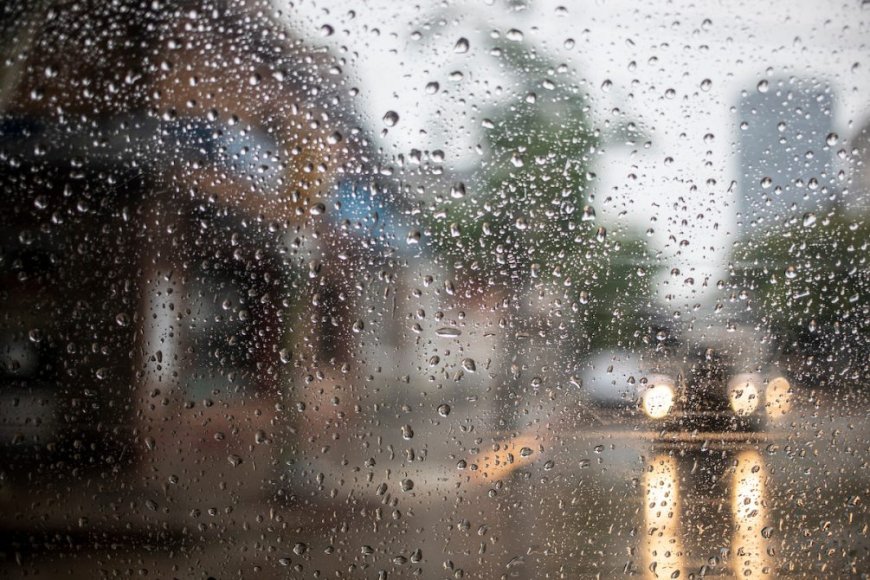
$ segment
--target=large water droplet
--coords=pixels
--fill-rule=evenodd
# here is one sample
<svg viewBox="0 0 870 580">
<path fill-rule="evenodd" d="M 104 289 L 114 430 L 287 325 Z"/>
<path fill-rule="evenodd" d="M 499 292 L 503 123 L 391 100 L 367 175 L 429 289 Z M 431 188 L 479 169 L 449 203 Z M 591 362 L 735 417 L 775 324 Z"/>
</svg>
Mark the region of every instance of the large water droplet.
<svg viewBox="0 0 870 580">
<path fill-rule="evenodd" d="M 395 111 L 389 110 L 383 117 L 383 122 L 385 126 L 389 127 L 393 127 L 398 123 L 399 119 L 399 115 Z"/>
</svg>

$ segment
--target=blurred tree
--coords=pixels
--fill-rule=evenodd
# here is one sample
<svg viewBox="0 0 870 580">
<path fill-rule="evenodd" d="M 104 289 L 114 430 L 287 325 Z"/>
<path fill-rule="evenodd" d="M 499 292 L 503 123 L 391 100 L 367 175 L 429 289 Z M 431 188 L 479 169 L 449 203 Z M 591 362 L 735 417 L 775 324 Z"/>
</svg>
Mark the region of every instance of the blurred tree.
<svg viewBox="0 0 870 580">
<path fill-rule="evenodd" d="M 480 286 L 505 285 L 518 291 L 538 281 L 564 286 L 573 306 L 574 335 L 587 346 L 603 347 L 630 339 L 634 332 L 626 325 L 638 322 L 622 314 L 635 309 L 637 302 L 648 299 L 650 274 L 643 268 L 649 262 L 644 241 L 616 232 L 609 233 L 597 222 L 590 185 L 595 177 L 590 168 L 602 139 L 600 132 L 590 126 L 588 96 L 568 77 L 568 66 L 556 64 L 535 49 L 511 45 L 497 48 L 498 61 L 512 79 L 509 102 L 490 106 L 483 114 L 485 159 L 465 181 L 456 183 L 428 226 L 436 253 L 472 272 L 473 283 Z"/>
<path fill-rule="evenodd" d="M 870 247 L 870 227 L 865 216 L 851 215 L 837 208 L 822 216 L 808 214 L 777 225 L 765 234 L 743 240 L 735 248 L 738 279 L 755 295 L 755 309 L 783 351 L 801 356 L 801 372 L 823 383 L 870 378 L 866 362 L 870 353 L 870 272 L 867 258 Z"/>
</svg>

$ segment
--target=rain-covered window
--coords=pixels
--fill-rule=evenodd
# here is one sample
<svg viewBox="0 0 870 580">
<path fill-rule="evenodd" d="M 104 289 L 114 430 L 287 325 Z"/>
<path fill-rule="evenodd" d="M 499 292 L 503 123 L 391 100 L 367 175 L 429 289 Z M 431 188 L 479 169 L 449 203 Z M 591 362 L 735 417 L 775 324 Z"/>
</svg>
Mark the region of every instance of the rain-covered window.
<svg viewBox="0 0 870 580">
<path fill-rule="evenodd" d="M 14 578 L 537 578 L 867 577 L 870 571 L 870 2 L 859 0 L 750 3 L 495 0 L 422 3 L 289 0 L 9 1 L 0 4 L 0 576 Z"/>
</svg>

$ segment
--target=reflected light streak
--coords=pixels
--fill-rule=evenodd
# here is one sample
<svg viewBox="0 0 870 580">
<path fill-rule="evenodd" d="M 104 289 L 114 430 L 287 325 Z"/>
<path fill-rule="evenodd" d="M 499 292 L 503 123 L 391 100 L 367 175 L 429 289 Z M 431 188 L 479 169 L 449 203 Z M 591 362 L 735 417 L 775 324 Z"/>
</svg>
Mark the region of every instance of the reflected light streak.
<svg viewBox="0 0 870 580">
<path fill-rule="evenodd" d="M 766 542 L 762 531 L 766 523 L 766 509 L 765 486 L 766 474 L 763 459 L 756 450 L 745 450 L 738 455 L 732 491 L 732 512 L 734 524 L 734 532 L 731 549 L 731 564 L 735 576 L 743 578 L 768 578 L 772 576 L 770 558 L 766 549 Z"/>
<path fill-rule="evenodd" d="M 645 529 L 643 554 L 645 561 L 645 573 L 647 578 L 661 578 L 684 577 L 683 551 L 680 539 L 680 514 L 679 483 L 677 463 L 674 458 L 662 454 L 655 457 L 645 474 L 644 483 L 644 513 Z"/>
</svg>

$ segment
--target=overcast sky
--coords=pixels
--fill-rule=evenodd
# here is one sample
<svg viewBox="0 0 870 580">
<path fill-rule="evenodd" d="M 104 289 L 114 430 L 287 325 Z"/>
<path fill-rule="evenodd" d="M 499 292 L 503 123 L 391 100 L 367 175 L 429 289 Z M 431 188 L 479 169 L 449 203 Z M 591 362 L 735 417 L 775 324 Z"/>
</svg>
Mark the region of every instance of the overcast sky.
<svg viewBox="0 0 870 580">
<path fill-rule="evenodd" d="M 698 279 L 721 277 L 736 229 L 734 181 L 738 180 L 736 146 L 741 118 L 734 110 L 742 90 L 754 91 L 760 81 L 796 77 L 829 85 L 834 99 L 833 129 L 847 149 L 849 137 L 870 118 L 870 3 L 864 8 L 861 1 L 699 2 L 570 1 L 520 3 L 473 1 L 435 3 L 307 1 L 277 3 L 309 41 L 330 45 L 348 61 L 344 71 L 354 76 L 360 89 L 359 102 L 371 126 L 380 130 L 385 112 L 397 111 L 399 120 L 382 141 L 388 153 L 407 153 L 411 148 L 445 151 L 445 171 L 461 170 L 479 162 L 474 148 L 481 140 L 481 114 L 473 105 L 507 99 L 496 90 L 510 83 L 489 53 L 492 46 L 516 43 L 545 52 L 550 59 L 569 68 L 553 80 L 581 85 L 589 96 L 595 126 L 605 131 L 631 120 L 651 142 L 648 148 L 610 141 L 594 169 L 599 178 L 595 187 L 598 218 L 608 226 L 654 230 L 649 243 L 670 256 L 668 265 L 690 272 Z M 688 242 L 678 257 L 671 237 Z M 455 50 L 459 38 L 469 39 L 467 53 Z M 441 90 L 429 95 L 426 85 L 437 81 Z M 332 26 L 335 34 L 324 36 L 323 25 Z"/>
</svg>

